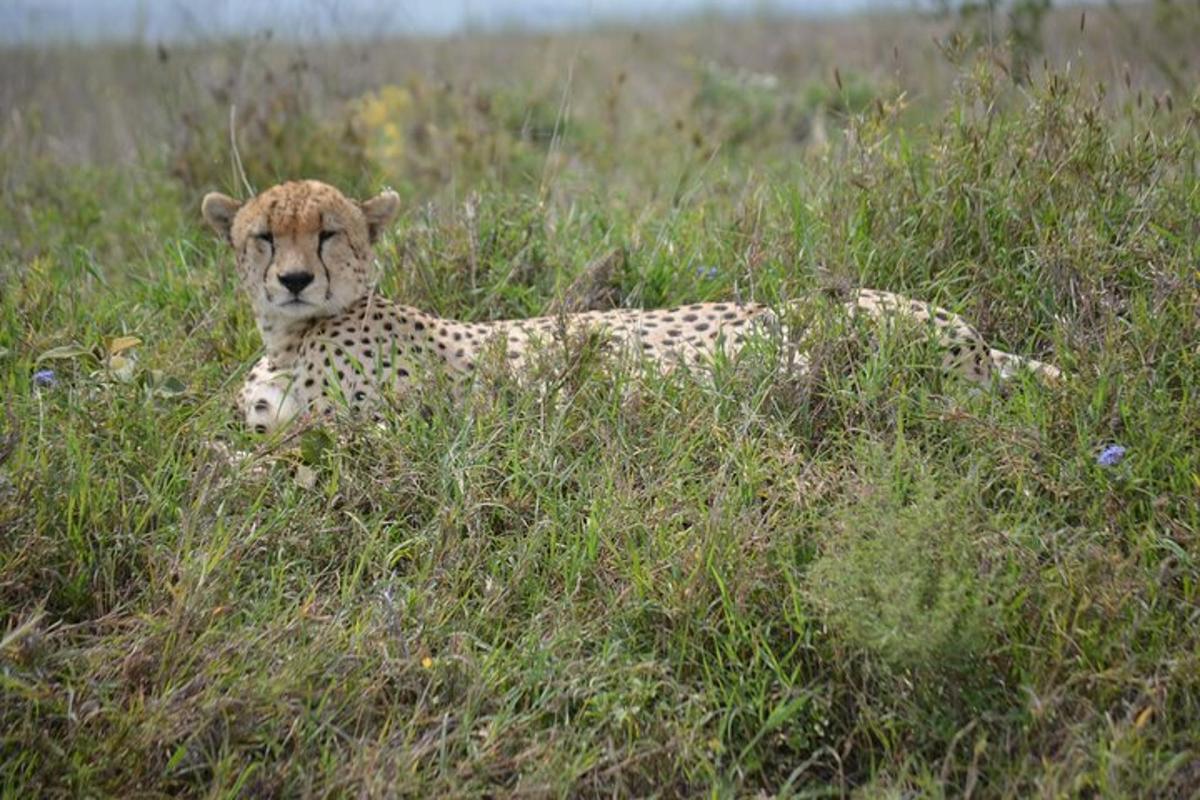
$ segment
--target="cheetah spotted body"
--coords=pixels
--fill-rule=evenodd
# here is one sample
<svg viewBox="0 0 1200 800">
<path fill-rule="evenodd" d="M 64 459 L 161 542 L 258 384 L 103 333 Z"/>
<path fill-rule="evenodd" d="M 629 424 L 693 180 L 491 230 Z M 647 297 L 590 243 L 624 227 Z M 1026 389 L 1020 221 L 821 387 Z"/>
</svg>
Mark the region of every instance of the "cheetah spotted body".
<svg viewBox="0 0 1200 800">
<path fill-rule="evenodd" d="M 478 323 L 449 320 L 379 297 L 370 288 L 371 245 L 397 212 L 398 197 L 389 191 L 361 204 L 348 199 L 332 187 L 314 180 L 277 185 L 243 204 L 216 192 L 205 197 L 202 210 L 207 221 L 236 251 L 239 277 L 251 300 L 266 353 L 252 369 L 239 396 L 239 409 L 248 426 L 259 432 L 271 431 L 304 413 L 329 414 L 340 401 L 357 411 L 379 402 L 381 391 L 410 391 L 430 366 L 467 376 L 492 352 L 520 374 L 540 346 L 581 334 L 600 333 L 607 348 L 642 357 L 667 369 L 680 364 L 699 364 L 719 352 L 735 354 L 753 332 L 778 325 L 774 312 L 760 303 L 699 303 L 670 309 L 594 311 L 555 316 Z M 905 316 L 929 324 L 943 350 L 943 369 L 984 385 L 1024 367 L 1052 380 L 1060 374 L 1054 367 L 989 348 L 961 317 L 939 308 L 886 292 L 863 289 L 853 293 L 845 308 L 879 318 Z"/>
</svg>

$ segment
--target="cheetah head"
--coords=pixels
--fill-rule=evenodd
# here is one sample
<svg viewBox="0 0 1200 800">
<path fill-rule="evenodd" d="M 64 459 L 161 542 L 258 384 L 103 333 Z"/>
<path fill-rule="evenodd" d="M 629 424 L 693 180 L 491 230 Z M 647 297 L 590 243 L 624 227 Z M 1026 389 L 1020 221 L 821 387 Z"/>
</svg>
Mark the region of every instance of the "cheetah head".
<svg viewBox="0 0 1200 800">
<path fill-rule="evenodd" d="M 390 190 L 362 203 L 350 200 L 335 188 L 319 181 L 307 180 L 276 185 L 244 203 L 217 192 L 204 196 L 201 212 L 210 226 L 235 249 L 239 279 L 250 298 L 258 319 L 302 320 L 336 315 L 367 293 L 370 287 L 371 246 L 396 213 L 400 198 Z"/>
</svg>

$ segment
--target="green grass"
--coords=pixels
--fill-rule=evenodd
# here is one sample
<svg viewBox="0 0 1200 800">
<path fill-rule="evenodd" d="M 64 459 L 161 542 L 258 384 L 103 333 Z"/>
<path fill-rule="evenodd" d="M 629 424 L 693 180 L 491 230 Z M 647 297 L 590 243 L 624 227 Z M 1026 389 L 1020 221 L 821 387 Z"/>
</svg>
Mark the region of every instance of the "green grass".
<svg viewBox="0 0 1200 800">
<path fill-rule="evenodd" d="M 204 96 L 202 69 L 283 58 L 230 45 L 179 53 L 146 78 L 155 53 L 57 53 L 29 68 L 28 93 L 4 129 L 0 229 L 0 779 L 4 796 L 493 796 L 497 795 L 1187 797 L 1200 781 L 1200 256 L 1197 97 L 1163 97 L 1148 66 L 1126 88 L 1100 55 L 1049 65 L 1017 87 L 986 50 L 938 56 L 922 33 L 907 43 L 899 76 L 860 63 L 830 75 L 839 62 L 763 64 L 761 53 L 790 29 L 762 29 L 583 37 L 569 60 L 529 40 L 476 40 L 450 86 L 388 72 L 411 96 L 396 119 L 400 145 L 383 156 L 347 101 L 378 86 L 307 66 L 270 107 L 250 103 L 261 86 L 238 86 L 242 155 L 257 186 L 304 173 L 363 194 L 387 182 L 403 192 L 407 210 L 379 249 L 387 295 L 450 316 L 480 320 L 543 312 L 574 283 L 592 302 L 644 306 L 733 297 L 777 303 L 854 284 L 904 291 L 965 313 L 997 347 L 1055 362 L 1071 375 L 1059 388 L 1023 382 L 983 395 L 934 375 L 935 354 L 917 337 L 838 327 L 820 299 L 792 318 L 816 368 L 802 379 L 780 370 L 780 342 L 767 341 L 707 376 L 652 376 L 602 363 L 586 344 L 546 357 L 534 388 L 489 375 L 464 397 L 435 375 L 418 401 L 397 404 L 386 423 L 269 441 L 240 432 L 228 404 L 259 344 L 247 306 L 236 294 L 230 254 L 201 227 L 197 201 L 205 189 L 230 189 L 226 95 Z M 90 134 L 37 92 L 90 62 L 125 108 L 144 111 L 146 138 L 118 160 L 103 157 L 118 127 Z M 131 374 L 115 375 L 109 350 L 118 336 L 136 336 Z M 688 62 L 692 36 L 727 47 L 714 64 Z M 585 265 L 616 249 L 616 269 L 589 286 Z M 165 111 L 153 97 L 174 76 L 188 90 Z M 1056 48 L 1080 47 L 1073 17 L 1052 31 Z M 1122 464 L 1100 467 L 1095 454 L 1109 442 L 1129 449 Z M 50 368 L 54 386 L 35 386 L 34 372 Z M 511 75 L 486 66 L 512 56 Z M 252 453 L 234 464 L 223 447 Z"/>
</svg>

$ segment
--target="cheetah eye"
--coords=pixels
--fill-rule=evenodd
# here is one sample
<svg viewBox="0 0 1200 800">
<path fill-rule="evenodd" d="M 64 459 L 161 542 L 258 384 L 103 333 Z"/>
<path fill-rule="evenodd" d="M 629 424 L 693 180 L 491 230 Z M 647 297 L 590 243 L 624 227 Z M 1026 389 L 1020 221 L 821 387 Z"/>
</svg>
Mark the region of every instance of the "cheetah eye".
<svg viewBox="0 0 1200 800">
<path fill-rule="evenodd" d="M 332 231 L 322 230 L 319 234 L 319 246 L 323 246 L 326 242 L 332 238 L 337 235 L 338 231 Z"/>
<path fill-rule="evenodd" d="M 261 233 L 255 234 L 255 238 L 263 242 L 272 247 L 273 247 L 274 243 L 273 234 L 270 232 Z"/>
</svg>

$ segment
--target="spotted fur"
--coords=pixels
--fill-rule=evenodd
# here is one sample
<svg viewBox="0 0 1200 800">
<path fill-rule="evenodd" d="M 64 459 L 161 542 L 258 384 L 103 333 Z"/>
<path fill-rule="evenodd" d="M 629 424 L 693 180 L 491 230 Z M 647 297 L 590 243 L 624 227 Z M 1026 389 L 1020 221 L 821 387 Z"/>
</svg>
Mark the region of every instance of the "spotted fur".
<svg viewBox="0 0 1200 800">
<path fill-rule="evenodd" d="M 599 311 L 482 323 L 450 320 L 378 297 L 370 286 L 371 245 L 398 209 L 398 197 L 389 191 L 360 204 L 344 197 L 337 189 L 314 180 L 277 185 L 244 204 L 214 192 L 204 198 L 203 217 L 236 250 L 238 274 L 253 306 L 266 353 L 251 370 L 239 396 L 240 413 L 253 430 L 268 433 L 303 413 L 329 413 L 339 401 L 358 411 L 377 404 L 381 390 L 409 391 L 430 367 L 466 377 L 491 353 L 521 374 L 538 346 L 583 333 L 599 332 L 608 349 L 642 357 L 665 368 L 702 362 L 719 351 L 736 354 L 753 331 L 779 325 L 773 310 L 759 303 L 700 303 L 666 309 Z M 887 292 L 864 289 L 853 292 L 844 308 L 879 319 L 906 317 L 927 324 L 943 350 L 943 369 L 981 385 L 1024 368 L 1052 380 L 1060 373 L 1052 366 L 991 349 L 964 319 L 946 310 Z"/>
</svg>

